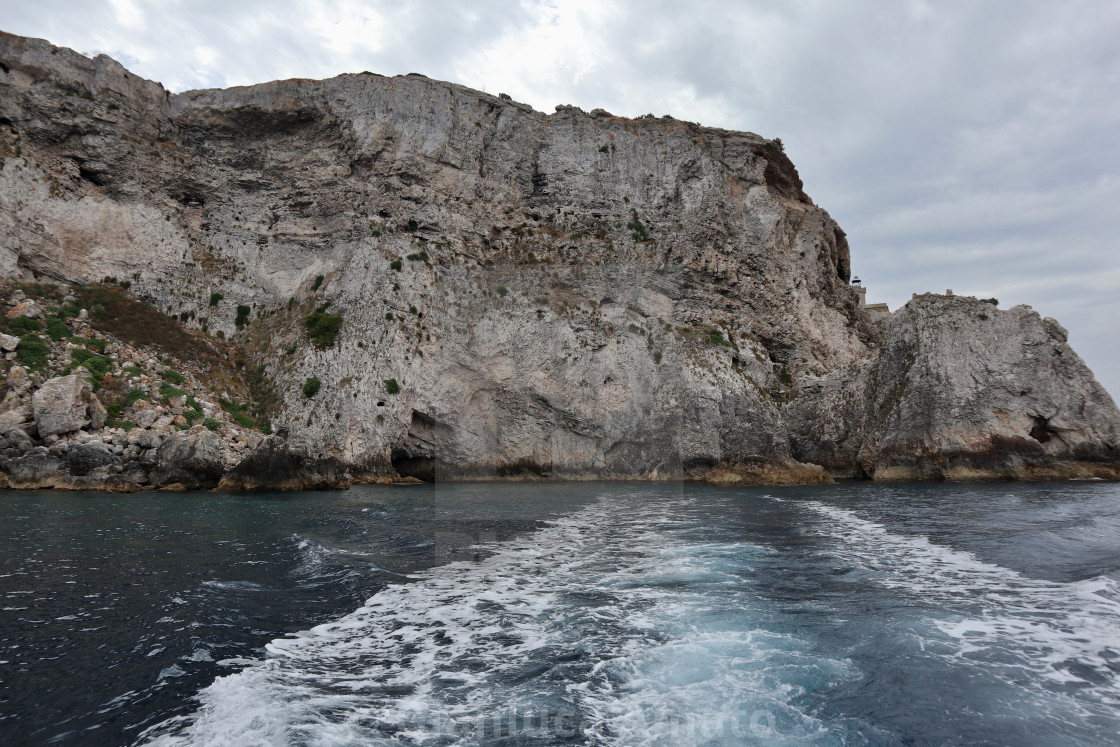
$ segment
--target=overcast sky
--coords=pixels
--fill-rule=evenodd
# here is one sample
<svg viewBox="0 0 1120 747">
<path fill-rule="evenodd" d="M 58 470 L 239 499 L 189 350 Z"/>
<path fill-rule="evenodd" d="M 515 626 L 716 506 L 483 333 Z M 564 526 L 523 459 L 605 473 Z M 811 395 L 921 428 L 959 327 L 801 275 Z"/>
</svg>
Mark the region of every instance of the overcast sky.
<svg viewBox="0 0 1120 747">
<path fill-rule="evenodd" d="M 345 72 L 420 73 L 496 93 L 501 91 L 548 113 L 559 103 L 635 116 L 649 112 L 782 138 L 814 201 L 829 211 L 849 235 L 853 271 L 869 285 L 869 300 L 901 305 L 915 292 L 946 290 L 999 299 L 1002 307 L 1025 303 L 1066 325 L 1073 345 L 1113 395 L 1120 396 L 1120 348 L 1114 326 L 1120 321 L 1120 255 L 1115 222 L 1120 215 L 1120 3 L 1113 0 L 690 0 L 411 2 L 372 0 L 164 0 L 0 0 L 0 28 L 90 53 L 103 52 L 172 90 L 247 84 L 288 77 L 322 78 Z"/>
</svg>

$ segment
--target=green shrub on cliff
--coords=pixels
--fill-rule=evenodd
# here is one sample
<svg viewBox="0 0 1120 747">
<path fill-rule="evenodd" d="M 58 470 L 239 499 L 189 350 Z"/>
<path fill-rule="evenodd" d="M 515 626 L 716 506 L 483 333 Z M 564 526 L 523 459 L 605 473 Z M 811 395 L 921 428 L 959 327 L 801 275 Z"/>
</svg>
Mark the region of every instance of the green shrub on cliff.
<svg viewBox="0 0 1120 747">
<path fill-rule="evenodd" d="M 10 332 L 15 335 L 22 335 L 29 332 L 34 332 L 40 330 L 41 326 L 39 321 L 28 317 L 17 316 L 11 319 L 8 324 Z"/>
<path fill-rule="evenodd" d="M 384 381 L 386 392 L 389 394 L 396 394 L 400 392 L 400 386 L 395 378 L 391 378 Z"/>
<path fill-rule="evenodd" d="M 64 321 L 56 318 L 52 318 L 47 321 L 46 328 L 47 333 L 52 339 L 57 341 L 65 339 L 69 337 L 71 333 L 68 327 Z"/>
<path fill-rule="evenodd" d="M 100 380 L 107 374 L 112 364 L 112 360 L 106 357 L 90 355 L 79 362 L 75 361 L 64 369 L 64 373 L 69 374 L 79 366 L 83 366 L 91 373 L 94 380 Z"/>
<path fill-rule="evenodd" d="M 730 342 L 726 339 L 725 339 L 721 330 L 712 328 L 708 333 L 708 342 L 717 345 L 729 346 Z"/>
<path fill-rule="evenodd" d="M 642 242 L 650 239 L 647 229 L 641 222 L 636 210 L 632 209 L 631 212 L 632 216 L 632 220 L 627 223 L 627 227 L 631 232 L 632 239 L 637 242 Z"/>
<path fill-rule="evenodd" d="M 111 367 L 113 362 L 110 358 L 102 356 L 90 356 L 84 360 L 81 364 L 87 368 L 93 376 L 95 380 L 99 380 L 103 379 Z"/>
<path fill-rule="evenodd" d="M 34 332 L 28 332 L 21 339 L 16 348 L 16 354 L 22 364 L 26 367 L 33 370 L 45 370 L 49 353 L 49 346 Z"/>
<path fill-rule="evenodd" d="M 321 383 L 319 379 L 315 377 L 310 377 L 305 382 L 302 388 L 302 392 L 305 397 L 310 398 L 315 396 L 320 391 Z"/>
<path fill-rule="evenodd" d="M 249 321 L 250 307 L 246 305 L 239 305 L 237 308 L 237 312 L 235 320 L 235 325 L 237 328 L 241 328 L 247 325 Z"/>
<path fill-rule="evenodd" d="M 161 384 L 159 392 L 161 397 L 165 400 L 169 400 L 175 397 L 184 397 L 188 394 L 184 390 L 180 389 L 165 381 Z"/>
<path fill-rule="evenodd" d="M 212 431 L 218 431 L 220 428 L 220 423 L 213 418 L 205 418 L 203 421 L 203 425 L 208 429 Z"/>
<path fill-rule="evenodd" d="M 333 346 L 337 338 L 342 320 L 341 314 L 332 314 L 321 309 L 307 316 L 304 320 L 304 325 L 312 342 L 321 349 Z"/>
</svg>

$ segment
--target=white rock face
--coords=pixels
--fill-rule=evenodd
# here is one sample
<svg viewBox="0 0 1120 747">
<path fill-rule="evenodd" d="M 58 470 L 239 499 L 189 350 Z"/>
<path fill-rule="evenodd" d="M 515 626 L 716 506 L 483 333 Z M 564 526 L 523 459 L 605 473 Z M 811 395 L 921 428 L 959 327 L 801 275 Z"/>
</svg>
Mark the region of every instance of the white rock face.
<svg viewBox="0 0 1120 747">
<path fill-rule="evenodd" d="M 396 471 L 433 477 L 539 475 L 669 476 L 735 469 L 772 482 L 833 474 L 936 476 L 930 465 L 956 452 L 975 454 L 971 469 L 1018 438 L 1040 445 L 1039 462 L 1073 459 L 1114 465 L 1116 408 L 1084 368 L 1064 371 L 1021 404 L 1002 384 L 1010 370 L 975 361 L 1012 361 L 1030 379 L 1040 323 L 991 308 L 988 327 L 942 328 L 912 309 L 878 326 L 858 306 L 844 233 L 808 196 L 779 142 L 667 118 L 628 119 L 564 106 L 549 116 L 512 101 L 420 76 L 345 75 L 326 81 L 295 80 L 171 95 L 102 55 L 92 60 L 37 40 L 0 36 L 0 154 L 0 275 L 86 281 L 129 277 L 133 293 L 172 313 L 249 344 L 282 399 L 271 440 L 254 464 L 298 465 L 327 459 L 334 473 Z M 309 339 L 303 320 L 318 308 L 343 316 L 336 341 L 320 348 Z M 1064 434 L 1065 451 L 1028 435 L 1037 415 Z M 1079 396 L 1098 403 L 1077 420 L 1065 408 Z M 1000 336 L 998 354 L 970 341 L 970 334 Z M 313 398 L 301 392 L 312 376 L 322 383 Z M 925 415 L 931 401 L 947 415 Z M 928 369 L 920 388 L 911 378 Z"/>
</svg>

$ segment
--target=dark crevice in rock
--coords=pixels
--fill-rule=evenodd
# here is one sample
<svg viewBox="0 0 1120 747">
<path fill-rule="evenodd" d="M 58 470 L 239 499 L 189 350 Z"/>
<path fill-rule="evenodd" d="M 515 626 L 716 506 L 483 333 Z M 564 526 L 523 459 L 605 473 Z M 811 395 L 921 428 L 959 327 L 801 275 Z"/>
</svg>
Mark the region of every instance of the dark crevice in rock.
<svg viewBox="0 0 1120 747">
<path fill-rule="evenodd" d="M 850 283 L 850 249 L 846 238 L 846 234 L 836 225 L 833 232 L 836 250 L 836 258 L 835 265 L 838 278 L 845 284 Z"/>
<path fill-rule="evenodd" d="M 758 147 L 756 153 L 766 161 L 764 176 L 765 183 L 783 197 L 810 205 L 811 201 L 803 189 L 803 184 L 793 163 L 779 146 L 772 141 Z"/>
<path fill-rule="evenodd" d="M 1032 417 L 1035 423 L 1031 429 L 1029 435 L 1037 441 L 1041 443 L 1046 443 L 1050 441 L 1053 436 L 1057 434 L 1057 431 L 1051 428 L 1049 424 L 1049 418 L 1036 415 Z"/>
<path fill-rule="evenodd" d="M 499 465 L 496 470 L 497 477 L 551 477 L 552 465 L 543 465 L 531 460 L 525 459 Z"/>
<path fill-rule="evenodd" d="M 104 186 L 105 180 L 102 174 L 79 165 L 79 174 L 81 178 L 97 186 Z"/>
</svg>

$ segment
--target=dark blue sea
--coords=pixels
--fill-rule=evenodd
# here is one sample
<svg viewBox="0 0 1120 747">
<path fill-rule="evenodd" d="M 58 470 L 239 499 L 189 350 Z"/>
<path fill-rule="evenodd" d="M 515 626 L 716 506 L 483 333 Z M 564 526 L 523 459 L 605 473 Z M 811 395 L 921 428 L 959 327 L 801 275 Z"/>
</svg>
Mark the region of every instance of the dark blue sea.
<svg viewBox="0 0 1120 747">
<path fill-rule="evenodd" d="M 212 493 L 107 495 L 6 492 L 0 501 L 0 745 L 1106 745 L 1120 743 L 1120 485 L 1093 482 L 1043 484 L 838 485 L 807 488 L 716 488 L 687 484 L 524 483 L 355 488 L 346 492 L 246 495 Z"/>
</svg>

